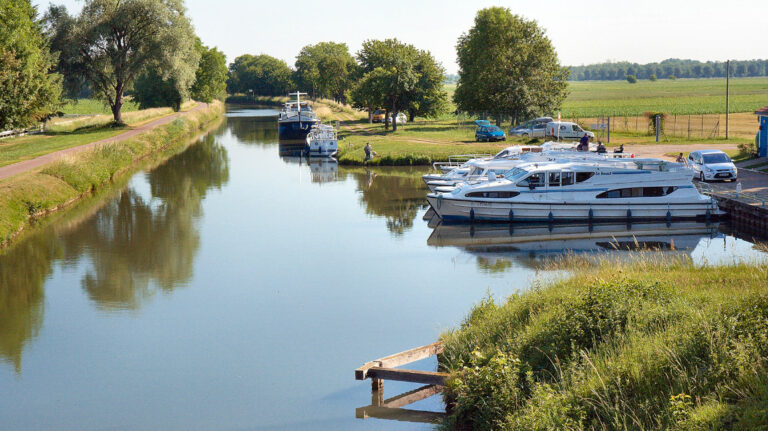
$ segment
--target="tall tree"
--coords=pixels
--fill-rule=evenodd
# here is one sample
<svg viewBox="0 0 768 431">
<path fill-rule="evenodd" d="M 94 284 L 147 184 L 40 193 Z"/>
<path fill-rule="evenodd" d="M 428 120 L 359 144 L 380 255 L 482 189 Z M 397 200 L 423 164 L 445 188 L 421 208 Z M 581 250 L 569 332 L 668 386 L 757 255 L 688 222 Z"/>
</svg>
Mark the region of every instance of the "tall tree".
<svg viewBox="0 0 768 431">
<path fill-rule="evenodd" d="M 165 80 L 171 79 L 182 98 L 186 98 L 195 76 L 200 56 L 194 46 L 195 35 L 182 0 L 87 0 L 78 18 L 73 40 L 78 46 L 79 61 L 96 94 L 110 106 L 116 124 L 122 124 L 121 112 L 124 94 L 144 71 L 151 70 Z"/>
<path fill-rule="evenodd" d="M 225 55 L 215 47 L 206 47 L 198 38 L 196 46 L 200 56 L 200 62 L 195 75 L 195 81 L 190 91 L 193 99 L 209 103 L 215 99 L 222 100 L 226 97 L 227 68 Z"/>
<path fill-rule="evenodd" d="M 459 77 L 454 99 L 459 109 L 472 112 L 491 112 L 499 124 L 503 116 L 509 115 L 515 118 L 525 118 L 554 111 L 560 106 L 567 94 L 568 70 L 560 66 L 557 56 L 551 42 L 535 22 L 513 14 L 507 8 L 493 7 L 478 11 L 473 27 L 459 38 L 457 46 Z"/>
<path fill-rule="evenodd" d="M 352 77 L 357 66 L 354 59 L 350 54 L 347 45 L 343 43 L 321 42 L 315 45 L 308 45 L 303 48 L 297 57 L 295 65 L 296 71 L 296 83 L 307 90 L 311 90 L 313 96 L 328 97 L 340 101 L 344 101 L 346 91 L 350 89 L 353 82 Z"/>
<path fill-rule="evenodd" d="M 55 65 L 55 58 L 50 52 L 46 40 L 43 36 L 41 26 L 37 21 L 37 12 L 28 0 L 0 0 L 0 131 L 30 126 L 54 112 L 58 106 L 61 90 L 60 75 L 51 72 Z"/>
<path fill-rule="evenodd" d="M 439 98 L 445 98 L 441 85 L 444 78 L 444 72 L 442 68 L 428 52 L 419 50 L 409 44 L 405 44 L 395 39 L 366 40 L 357 56 L 363 77 L 353 94 L 364 95 L 360 88 L 364 83 L 368 89 L 374 89 L 380 93 L 375 96 L 369 95 L 368 99 L 378 101 L 395 119 L 399 112 L 413 110 L 414 115 L 422 109 L 426 112 L 431 112 L 433 107 L 439 106 Z M 397 131 L 397 122 L 393 122 L 393 130 Z M 376 80 L 376 86 L 371 83 L 372 75 Z M 386 115 L 386 122 L 390 120 L 390 115 Z"/>
<path fill-rule="evenodd" d="M 292 79 L 292 72 L 285 61 L 263 54 L 257 56 L 246 54 L 236 58 L 229 66 L 229 76 L 227 86 L 230 93 L 247 93 L 251 91 L 256 94 L 270 96 L 285 95 L 290 89 L 293 84 Z"/>
<path fill-rule="evenodd" d="M 71 16 L 64 5 L 55 5 L 51 4 L 43 17 L 44 33 L 48 40 L 51 52 L 57 57 L 55 69 L 62 77 L 63 89 L 67 97 L 76 99 L 85 93 L 85 97 L 90 96 L 90 88 L 84 76 L 84 72 L 78 61 L 78 46 L 73 42 L 72 37 L 75 31 L 76 21 L 75 17 Z"/>
</svg>

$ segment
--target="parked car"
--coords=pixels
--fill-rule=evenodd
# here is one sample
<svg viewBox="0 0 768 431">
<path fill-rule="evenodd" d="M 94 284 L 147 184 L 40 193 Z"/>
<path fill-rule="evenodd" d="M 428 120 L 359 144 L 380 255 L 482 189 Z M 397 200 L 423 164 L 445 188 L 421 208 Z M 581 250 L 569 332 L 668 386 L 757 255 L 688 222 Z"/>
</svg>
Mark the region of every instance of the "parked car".
<svg viewBox="0 0 768 431">
<path fill-rule="evenodd" d="M 700 150 L 689 153 L 688 162 L 694 172 L 694 176 L 701 181 L 718 180 L 727 180 L 736 181 L 738 177 L 738 170 L 728 155 L 719 150 Z"/>
<path fill-rule="evenodd" d="M 549 117 L 541 117 L 527 121 L 517 126 L 510 128 L 509 133 L 510 136 L 537 137 L 544 137 L 546 124 L 553 121 L 553 118 Z"/>
<path fill-rule="evenodd" d="M 553 121 L 548 123 L 547 122 L 545 136 L 549 138 L 572 139 L 581 139 L 586 134 L 592 141 L 595 137 L 594 132 L 583 130 L 578 124 L 570 122 L 561 122 Z"/>
<path fill-rule="evenodd" d="M 396 119 L 397 124 L 405 124 L 407 121 L 407 116 L 404 114 L 406 113 L 399 112 Z M 395 120 L 391 115 L 390 118 L 390 122 L 395 122 Z"/>
<path fill-rule="evenodd" d="M 486 120 L 478 120 L 474 122 L 477 126 L 475 133 L 475 137 L 476 141 L 485 141 L 489 142 L 494 141 L 506 141 L 506 135 L 503 130 L 496 126 L 491 124 Z"/>
<path fill-rule="evenodd" d="M 376 110 L 372 115 L 372 122 L 375 123 L 380 123 L 384 122 L 386 115 L 386 111 L 384 110 Z"/>
</svg>

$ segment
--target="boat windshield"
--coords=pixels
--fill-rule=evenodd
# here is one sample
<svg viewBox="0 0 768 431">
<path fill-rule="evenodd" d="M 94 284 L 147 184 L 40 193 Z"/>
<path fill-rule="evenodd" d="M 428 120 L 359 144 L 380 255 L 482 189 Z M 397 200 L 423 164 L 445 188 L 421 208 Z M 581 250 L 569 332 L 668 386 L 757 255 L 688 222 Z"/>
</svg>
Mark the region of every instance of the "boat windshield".
<svg viewBox="0 0 768 431">
<path fill-rule="evenodd" d="M 705 164 L 716 163 L 726 163 L 731 162 L 730 158 L 726 154 L 722 153 L 713 153 L 709 154 L 703 154 L 703 161 Z"/>
<path fill-rule="evenodd" d="M 521 179 L 526 175 L 528 174 L 528 171 L 524 169 L 518 167 L 513 169 L 505 174 L 504 178 L 514 183 Z"/>
<path fill-rule="evenodd" d="M 509 149 L 505 149 L 500 152 L 496 154 L 493 158 L 494 159 L 499 159 L 504 158 L 511 154 L 510 150 Z"/>
</svg>

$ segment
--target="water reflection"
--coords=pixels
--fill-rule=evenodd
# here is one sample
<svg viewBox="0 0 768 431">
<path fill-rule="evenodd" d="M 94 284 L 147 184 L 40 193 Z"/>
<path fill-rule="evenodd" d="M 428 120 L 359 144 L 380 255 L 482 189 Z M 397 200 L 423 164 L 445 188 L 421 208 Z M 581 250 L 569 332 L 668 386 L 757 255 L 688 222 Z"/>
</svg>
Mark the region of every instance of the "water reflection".
<svg viewBox="0 0 768 431">
<path fill-rule="evenodd" d="M 134 309 L 154 293 L 152 285 L 166 292 L 187 282 L 193 276 L 194 258 L 200 242 L 197 223 L 201 213 L 201 203 L 209 189 L 222 187 L 229 179 L 227 152 L 210 133 L 198 143 L 149 172 L 145 177 L 150 193 L 146 197 L 134 188 L 123 189 L 116 198 L 109 200 L 92 214 L 86 209 L 86 218 L 33 233 L 0 256 L 0 358 L 13 364 L 18 373 L 21 369 L 21 356 L 25 345 L 36 336 L 41 326 L 44 309 L 44 283 L 57 260 L 71 266 L 86 259 L 92 267 L 82 276 L 81 284 L 90 299 L 101 309 Z"/>
<path fill-rule="evenodd" d="M 425 198 L 426 189 L 421 179 L 424 169 L 408 168 L 380 168 L 375 170 L 366 168 L 348 168 L 341 171 L 356 180 L 361 203 L 365 206 L 366 213 L 370 215 L 385 217 L 387 229 L 394 235 L 401 235 L 413 227 L 413 222 L 419 210 L 426 208 L 427 204 Z"/>
<path fill-rule="evenodd" d="M 596 257 L 609 257 L 613 259 L 632 259 L 632 251 L 652 251 L 658 255 L 689 258 L 703 238 L 710 239 L 721 235 L 716 224 L 688 222 L 670 224 L 662 223 L 633 224 L 557 225 L 524 225 L 492 224 L 482 225 L 438 223 L 427 241 L 428 245 L 438 247 L 457 247 L 476 257 L 478 269 L 487 273 L 504 273 L 516 266 L 535 268 L 540 266 L 541 261 L 568 254 L 585 255 Z"/>
<path fill-rule="evenodd" d="M 327 183 L 339 180 L 338 172 L 339 168 L 338 161 L 332 158 L 313 158 L 297 156 L 281 156 L 280 159 L 287 164 L 296 165 L 299 169 L 299 175 L 301 176 L 304 170 L 303 167 L 308 167 L 311 181 L 313 183 Z"/>
<path fill-rule="evenodd" d="M 221 130 L 228 130 L 242 143 L 262 145 L 271 145 L 277 143 L 278 139 L 277 126 L 277 111 L 265 109 L 252 109 L 242 108 L 237 110 L 228 112 L 227 117 L 227 128 Z"/>
<path fill-rule="evenodd" d="M 43 282 L 50 275 L 53 261 L 62 256 L 62 249 L 58 243 L 47 237 L 36 236 L 18 244 L 0 256 L 0 360 L 11 363 L 18 374 L 21 370 L 21 360 L 22 352 L 26 344 L 36 337 L 41 326 L 44 309 L 44 297 Z"/>
</svg>

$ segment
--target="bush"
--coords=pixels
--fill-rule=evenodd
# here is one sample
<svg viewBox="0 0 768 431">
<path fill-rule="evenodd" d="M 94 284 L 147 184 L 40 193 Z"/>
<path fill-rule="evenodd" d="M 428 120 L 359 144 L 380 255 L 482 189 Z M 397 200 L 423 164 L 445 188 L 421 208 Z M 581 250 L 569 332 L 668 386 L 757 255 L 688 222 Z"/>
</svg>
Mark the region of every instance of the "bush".
<svg viewBox="0 0 768 431">
<path fill-rule="evenodd" d="M 657 81 L 657 76 L 655 74 L 651 74 L 650 76 L 649 74 L 649 80 L 653 82 L 653 81 Z"/>
<path fill-rule="evenodd" d="M 739 156 L 744 157 L 754 157 L 757 155 L 758 151 L 757 145 L 757 141 L 750 143 L 740 143 L 737 145 L 738 151 Z"/>
<path fill-rule="evenodd" d="M 671 80 L 675 80 L 677 79 L 676 76 L 672 75 L 669 75 L 667 78 Z"/>
<path fill-rule="evenodd" d="M 633 75 L 628 75 L 627 74 L 626 79 L 628 82 L 628 83 L 633 84 L 637 82 L 637 78 Z"/>
</svg>

